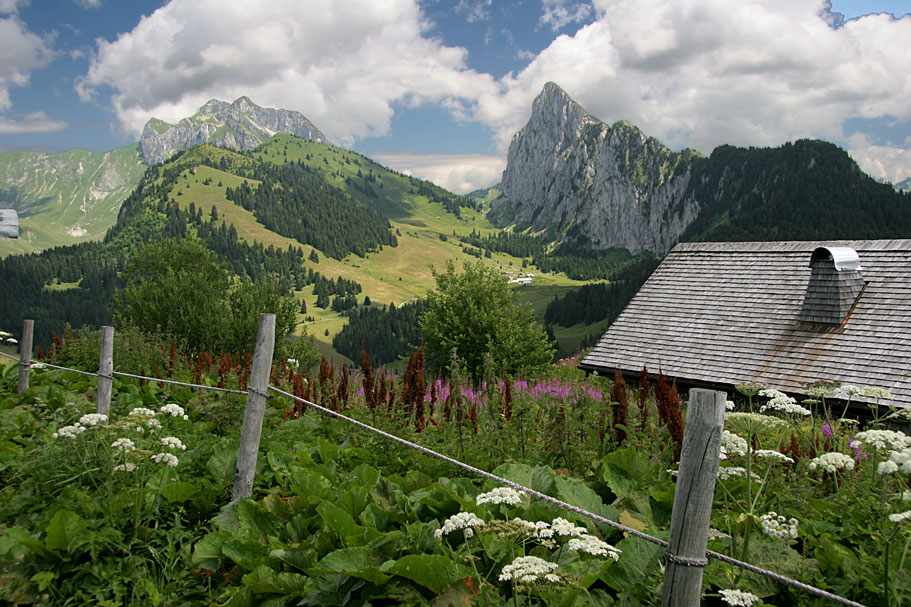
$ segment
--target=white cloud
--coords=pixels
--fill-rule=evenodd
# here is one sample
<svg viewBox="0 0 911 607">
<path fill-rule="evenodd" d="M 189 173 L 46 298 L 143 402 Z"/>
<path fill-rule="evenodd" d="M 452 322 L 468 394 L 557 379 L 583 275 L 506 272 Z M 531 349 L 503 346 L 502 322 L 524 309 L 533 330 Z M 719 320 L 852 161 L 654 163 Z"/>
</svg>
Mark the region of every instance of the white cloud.
<svg viewBox="0 0 911 607">
<path fill-rule="evenodd" d="M 82 8 L 87 10 L 90 9 L 96 9 L 100 8 L 102 4 L 102 0 L 74 0 L 75 3 Z"/>
<path fill-rule="evenodd" d="M 423 36 L 428 27 L 413 0 L 388 0 L 366 3 L 359 0 L 332 0 L 223 3 L 217 0 L 175 0 L 144 19 L 130 32 L 124 33 L 113 42 L 99 41 L 97 54 L 77 88 L 84 99 L 110 87 L 116 113 L 128 131 L 137 134 L 152 115 L 172 122 L 189 115 L 211 97 L 230 101 L 245 94 L 261 105 L 301 111 L 334 141 L 349 147 L 356 138 L 386 134 L 395 108 L 441 103 L 466 91 L 480 91 L 495 88 L 493 78 L 465 68 L 466 51 Z"/>
<path fill-rule="evenodd" d="M 492 0 L 459 0 L 458 4 L 455 8 L 455 13 L 466 14 L 466 19 L 470 24 L 478 21 L 485 21 L 490 19 L 489 7 L 492 5 Z"/>
<path fill-rule="evenodd" d="M 39 36 L 30 31 L 22 21 L 15 17 L 0 19 L 0 38 L 3 42 L 0 48 L 0 112 L 10 109 L 9 89 L 13 86 L 27 86 L 32 71 L 46 65 L 54 57 L 50 38 Z M 10 5 L 15 9 L 15 1 Z M 3 9 L 10 8 L 4 4 Z"/>
<path fill-rule="evenodd" d="M 573 23 L 581 23 L 588 19 L 593 12 L 591 4 L 587 3 L 574 4 L 570 1 L 566 0 L 542 0 L 542 4 L 544 11 L 539 20 L 539 26 L 548 25 L 553 32 L 558 31 L 564 27 Z"/>
<path fill-rule="evenodd" d="M 20 120 L 0 116 L 0 134 L 5 135 L 31 133 L 44 133 L 60 131 L 69 127 L 68 123 L 50 117 L 41 111 L 24 115 Z"/>
<path fill-rule="evenodd" d="M 874 145 L 862 134 L 854 134 L 848 141 L 848 151 L 864 172 L 877 179 L 898 183 L 911 176 L 911 138 L 905 142 L 905 148 Z"/>
<path fill-rule="evenodd" d="M 28 4 L 28 0 L 0 0 L 0 14 L 17 14 L 20 6 L 25 6 Z"/>
<path fill-rule="evenodd" d="M 371 156 L 376 162 L 400 172 L 430 181 L 452 192 L 459 194 L 466 194 L 474 190 L 489 187 L 499 182 L 506 164 L 503 156 L 478 154 L 420 154 L 391 153 L 387 154 L 375 154 Z"/>
</svg>

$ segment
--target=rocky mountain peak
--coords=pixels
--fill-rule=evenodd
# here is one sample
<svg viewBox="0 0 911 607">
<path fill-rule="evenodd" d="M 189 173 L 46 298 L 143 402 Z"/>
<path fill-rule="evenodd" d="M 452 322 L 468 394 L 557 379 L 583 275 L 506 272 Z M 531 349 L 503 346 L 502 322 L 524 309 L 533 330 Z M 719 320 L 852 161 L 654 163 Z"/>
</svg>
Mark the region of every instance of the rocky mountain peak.
<svg viewBox="0 0 911 607">
<path fill-rule="evenodd" d="M 214 99 L 205 103 L 193 116 L 182 119 L 176 126 L 154 118 L 145 125 L 140 141 L 140 147 L 145 163 L 150 166 L 159 164 L 178 151 L 202 143 L 209 143 L 217 146 L 238 149 L 254 148 L 276 133 L 285 133 L 328 144 L 328 139 L 301 113 L 294 111 L 260 107 L 244 95 L 230 103 Z"/>
<path fill-rule="evenodd" d="M 515 224 L 520 227 L 549 228 L 553 234 L 580 236 L 595 248 L 621 247 L 636 253 L 647 250 L 663 255 L 698 214 L 698 207 L 681 203 L 690 178 L 689 163 L 692 153 L 675 153 L 627 122 L 620 121 L 611 126 L 590 115 L 556 84 L 548 82 L 534 101 L 529 121 L 514 137 L 511 143 L 502 180 L 502 197 L 493 203 L 491 218 L 500 225 Z"/>
</svg>

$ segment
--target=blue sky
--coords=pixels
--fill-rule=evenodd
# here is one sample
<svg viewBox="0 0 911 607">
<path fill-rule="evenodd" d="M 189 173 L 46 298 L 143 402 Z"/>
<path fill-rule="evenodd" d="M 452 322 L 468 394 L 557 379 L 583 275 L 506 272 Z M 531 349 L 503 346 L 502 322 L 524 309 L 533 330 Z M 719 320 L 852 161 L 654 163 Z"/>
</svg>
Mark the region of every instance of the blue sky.
<svg viewBox="0 0 911 607">
<path fill-rule="evenodd" d="M 150 116 L 176 122 L 213 97 L 230 101 L 243 94 L 262 106 L 298 110 L 337 143 L 460 192 L 498 182 L 511 136 L 527 121 L 532 101 L 545 82 L 554 81 L 593 114 L 611 123 L 624 118 L 673 148 L 693 147 L 706 155 L 719 144 L 768 146 L 803 137 L 815 137 L 841 144 L 872 176 L 898 182 L 911 174 L 911 1 L 765 0 L 761 2 L 714 0 L 235 0 L 0 0 L 0 150 L 38 149 L 51 152 L 80 147 L 100 152 L 132 143 Z"/>
</svg>

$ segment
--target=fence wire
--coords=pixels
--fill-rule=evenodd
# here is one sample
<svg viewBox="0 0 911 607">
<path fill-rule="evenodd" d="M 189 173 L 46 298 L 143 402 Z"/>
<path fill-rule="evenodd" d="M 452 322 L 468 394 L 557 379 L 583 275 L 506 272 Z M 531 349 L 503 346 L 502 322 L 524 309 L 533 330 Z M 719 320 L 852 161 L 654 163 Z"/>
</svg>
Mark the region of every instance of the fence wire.
<svg viewBox="0 0 911 607">
<path fill-rule="evenodd" d="M 669 543 L 665 541 L 560 500 L 460 461 L 374 427 L 370 425 L 296 396 L 270 385 L 269 389 L 281 395 L 310 406 L 323 413 L 332 416 L 426 454 L 498 483 L 524 492 L 530 495 L 576 513 L 667 549 Z M 861 604 L 776 573 L 707 549 L 706 556 L 710 557 L 764 576 L 785 584 L 850 607 L 866 607 Z"/>
<path fill-rule="evenodd" d="M 269 389 L 278 394 L 309 406 L 323 413 L 334 417 L 441 460 L 502 485 L 510 487 L 600 523 L 607 525 L 630 535 L 665 548 L 669 545 L 667 541 L 660 539 L 535 490 L 465 463 L 374 427 L 370 425 L 296 396 L 269 384 Z M 714 551 L 706 550 L 706 556 L 772 579 L 780 583 L 808 592 L 848 607 L 865 607 L 864 605 L 815 587 Z M 236 390 L 118 372 L 113 372 L 118 376 L 161 382 L 200 389 L 240 394 L 247 394 L 247 392 Z M 30 361 L 30 366 L 40 365 L 61 370 L 92 376 L 99 374 L 59 366 L 41 361 Z M 20 360 L 13 356 L 0 352 L 0 356 L 15 360 Z M 680 558 L 675 555 L 665 554 L 669 558 Z"/>
</svg>

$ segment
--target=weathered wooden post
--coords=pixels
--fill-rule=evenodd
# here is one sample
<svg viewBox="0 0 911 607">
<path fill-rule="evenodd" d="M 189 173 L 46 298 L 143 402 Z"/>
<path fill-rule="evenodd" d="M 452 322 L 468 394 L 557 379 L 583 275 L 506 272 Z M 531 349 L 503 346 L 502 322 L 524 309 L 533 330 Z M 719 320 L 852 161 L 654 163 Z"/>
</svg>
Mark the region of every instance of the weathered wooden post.
<svg viewBox="0 0 911 607">
<path fill-rule="evenodd" d="M 109 415 L 112 388 L 113 372 L 113 337 L 114 331 L 113 327 L 107 326 L 101 326 L 101 340 L 97 389 L 97 397 L 96 412 L 99 414 Z"/>
<path fill-rule="evenodd" d="M 254 355 L 251 368 L 245 412 L 235 471 L 235 476 L 231 500 L 251 496 L 259 446 L 265 405 L 268 397 L 268 384 L 271 371 L 274 346 L 275 314 L 260 314 Z"/>
<path fill-rule="evenodd" d="M 726 396 L 724 392 L 696 389 L 691 389 L 690 393 L 669 537 L 669 545 L 665 554 L 666 562 L 662 607 L 698 607 L 701 603 L 703 571 L 707 563 L 705 553 L 719 459 L 725 412 Z"/>
<path fill-rule="evenodd" d="M 34 322 L 32 319 L 24 319 L 22 333 L 19 345 L 19 369 L 17 389 L 17 395 L 22 393 L 29 388 L 29 376 L 32 359 L 33 332 Z"/>
</svg>

